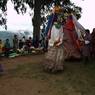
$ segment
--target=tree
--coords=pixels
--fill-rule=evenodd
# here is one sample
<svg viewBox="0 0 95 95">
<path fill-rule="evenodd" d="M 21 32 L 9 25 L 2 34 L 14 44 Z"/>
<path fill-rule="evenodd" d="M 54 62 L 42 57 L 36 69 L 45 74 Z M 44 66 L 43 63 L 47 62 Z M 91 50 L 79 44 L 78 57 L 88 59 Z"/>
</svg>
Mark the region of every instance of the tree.
<svg viewBox="0 0 95 95">
<path fill-rule="evenodd" d="M 14 9 L 16 10 L 18 14 L 20 13 L 24 14 L 27 10 L 26 4 L 27 5 L 32 9 L 30 10 L 34 10 L 34 16 L 32 20 L 34 28 L 33 31 L 33 38 L 35 41 L 35 42 L 37 45 L 38 47 L 38 43 L 40 34 L 40 26 L 43 22 L 45 19 L 44 14 L 46 14 L 46 13 L 50 8 L 51 6 L 52 8 L 53 4 L 57 4 L 63 6 L 64 6 L 65 10 L 68 11 L 68 10 L 71 11 L 76 14 L 77 18 L 79 19 L 81 16 L 81 8 L 75 5 L 69 0 L 11 0 L 11 1 L 14 5 Z M 0 0 L 0 9 L 1 9 L 3 14 L 6 13 L 7 9 L 7 1 L 9 0 Z M 2 18 L 0 21 L 0 25 L 6 25 L 6 18 L 3 18 L 2 14 L 0 17 Z"/>
<path fill-rule="evenodd" d="M 5 29 L 7 29 L 6 22 L 7 19 L 6 18 L 7 12 L 6 14 L 7 8 L 7 0 L 0 0 L 0 25 L 4 25 L 5 27 Z"/>
</svg>

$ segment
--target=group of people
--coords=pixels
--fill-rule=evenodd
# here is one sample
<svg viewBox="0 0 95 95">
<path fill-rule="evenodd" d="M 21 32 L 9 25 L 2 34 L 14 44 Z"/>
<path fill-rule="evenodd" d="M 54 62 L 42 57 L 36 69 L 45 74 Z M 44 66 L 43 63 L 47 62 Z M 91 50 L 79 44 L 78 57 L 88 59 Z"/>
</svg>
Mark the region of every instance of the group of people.
<svg viewBox="0 0 95 95">
<path fill-rule="evenodd" d="M 59 10 L 58 5 L 53 12 L 50 19 L 49 18 L 49 23 L 46 25 L 48 26 L 46 30 L 46 31 L 48 30 L 45 35 L 41 35 L 42 37 L 43 38 L 39 41 L 40 45 L 41 46 L 42 46 L 45 51 L 48 51 L 45 54 L 45 59 L 43 63 L 43 67 L 45 71 L 54 72 L 63 71 L 64 69 L 64 60 L 71 57 L 71 58 L 73 57 L 82 59 L 84 63 L 85 63 L 89 62 L 91 58 L 95 58 L 95 27 L 92 32 L 91 34 L 89 30 L 90 29 L 83 30 L 86 32 L 77 31 L 75 26 L 76 26 L 73 20 L 73 16 L 71 12 L 68 12 L 67 18 L 63 18 L 62 20 L 62 12 L 59 12 Z M 14 51 L 18 52 L 17 51 L 21 52 L 26 51 L 31 52 L 31 48 L 33 45 L 33 40 L 30 36 L 29 39 L 26 39 L 25 36 L 21 39 L 20 38 L 19 40 L 17 35 L 14 35 L 13 42 L 13 48 L 10 46 L 9 39 L 6 39 L 5 45 L 4 43 L 3 45 L 2 40 L 0 40 L 0 56 L 4 50 L 4 52 L 5 56 L 9 56 L 10 51 L 11 47 Z"/>
<path fill-rule="evenodd" d="M 27 40 L 24 35 L 22 38 L 23 39 L 18 39 L 17 35 L 14 35 L 13 44 L 13 49 L 17 52 L 19 52 L 23 53 L 24 51 L 28 51 L 26 52 L 31 53 L 31 48 L 33 45 L 33 40 L 30 36 Z"/>
<path fill-rule="evenodd" d="M 84 63 L 85 63 L 89 62 L 92 57 L 94 57 L 95 59 L 95 29 L 93 29 L 92 35 L 89 30 L 90 29 L 83 30 L 86 31 L 82 34 L 80 30 L 81 35 L 78 35 L 78 31 L 76 31 L 75 26 L 73 20 L 73 16 L 71 12 L 68 13 L 67 19 L 63 22 L 62 18 L 60 18 L 60 14 L 62 14 L 57 11 L 59 10 L 55 11 L 57 10 L 53 11 L 55 13 L 51 13 L 53 14 L 51 25 L 51 27 L 49 27 L 47 35 L 48 37 L 48 51 L 45 55 L 45 59 L 43 63 L 43 67 L 45 71 L 53 72 L 54 73 L 59 71 L 63 71 L 64 69 L 64 61 L 68 56 L 68 58 L 73 57 L 82 59 Z M 49 24 L 50 26 L 50 23 Z M 80 37 L 82 38 L 79 38 Z"/>
<path fill-rule="evenodd" d="M 32 37 L 27 38 L 24 36 L 21 38 L 18 37 L 18 35 L 14 35 L 13 39 L 12 40 L 13 44 L 12 42 L 11 44 L 9 39 L 7 39 L 4 41 L 0 39 L 0 60 L 1 60 L 3 56 L 9 58 L 11 56 L 15 56 L 17 54 L 22 54 L 20 55 L 25 54 L 31 54 L 33 49 L 34 49 L 34 46 Z M 2 71 L 3 73 L 3 68 L 1 63 L 0 66 L 0 75 L 1 73 Z"/>
<path fill-rule="evenodd" d="M 25 51 L 27 51 L 29 54 L 31 52 L 31 48 L 33 44 L 33 41 L 31 37 L 28 38 L 30 39 L 26 39 L 24 35 L 20 40 L 17 35 L 14 35 L 13 42 L 13 47 L 10 43 L 10 40 L 8 39 L 6 39 L 5 44 L 0 38 L 0 57 L 3 53 L 5 55 L 3 56 L 9 57 L 9 54 L 12 52 L 21 52 L 21 53 Z"/>
<path fill-rule="evenodd" d="M 3 43 L 3 42 L 0 38 L 0 57 L 1 57 L 3 53 L 7 58 L 8 56 L 11 48 L 10 44 L 9 39 L 6 39 L 5 43 Z"/>
</svg>

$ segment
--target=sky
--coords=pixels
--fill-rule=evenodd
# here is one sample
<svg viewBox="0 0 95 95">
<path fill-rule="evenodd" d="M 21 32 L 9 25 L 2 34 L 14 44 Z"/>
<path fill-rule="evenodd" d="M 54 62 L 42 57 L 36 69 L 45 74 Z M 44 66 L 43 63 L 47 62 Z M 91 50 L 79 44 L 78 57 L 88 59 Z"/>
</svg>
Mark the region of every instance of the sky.
<svg viewBox="0 0 95 95">
<path fill-rule="evenodd" d="M 31 17 L 29 15 L 30 10 L 28 10 L 28 12 L 24 15 L 18 15 L 14 9 L 13 10 L 13 5 L 9 0 L 8 5 L 7 18 L 7 22 L 8 30 L 31 30 L 32 32 L 33 28 L 32 26 Z M 92 31 L 92 30 L 95 26 L 95 19 L 94 21 L 95 17 L 95 11 L 94 13 L 95 5 L 95 0 L 70 0 L 76 4 L 74 5 L 77 5 L 81 7 L 82 9 L 82 16 L 79 20 L 80 24 L 82 24 L 84 28 L 89 29 L 90 29 L 91 33 Z M 1 26 L 0 29 L 1 30 L 2 30 Z"/>
<path fill-rule="evenodd" d="M 74 5 L 77 5 L 81 7 L 82 9 L 82 15 L 80 19 L 79 20 L 79 21 L 83 26 L 85 29 L 89 29 L 91 33 L 94 27 L 95 29 L 95 0 L 70 0 L 72 1 L 76 4 Z"/>
<path fill-rule="evenodd" d="M 33 29 L 32 25 L 32 21 L 30 20 L 32 20 L 29 14 L 30 10 L 28 9 L 26 14 L 22 15 L 23 14 L 18 15 L 20 14 L 16 14 L 18 13 L 15 11 L 13 6 L 15 6 L 10 2 L 12 1 L 8 1 L 8 3 L 7 7 L 8 5 L 7 10 L 7 27 L 8 25 L 7 30 L 15 31 L 18 30 L 27 30 L 32 31 Z M 0 30 L 4 30 L 1 28 L 0 26 Z"/>
</svg>

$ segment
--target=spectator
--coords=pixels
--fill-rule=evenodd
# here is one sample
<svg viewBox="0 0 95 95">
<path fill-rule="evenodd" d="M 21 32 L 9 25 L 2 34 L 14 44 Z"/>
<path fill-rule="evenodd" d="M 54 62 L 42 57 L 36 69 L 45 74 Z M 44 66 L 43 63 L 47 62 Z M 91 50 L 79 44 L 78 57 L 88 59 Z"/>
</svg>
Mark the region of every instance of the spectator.
<svg viewBox="0 0 95 95">
<path fill-rule="evenodd" d="M 24 46 L 26 42 L 26 39 L 24 35 L 22 39 L 23 45 Z"/>
<path fill-rule="evenodd" d="M 1 60 L 1 56 L 3 52 L 3 49 L 4 45 L 1 39 L 0 40 L 0 58 Z M 0 76 L 2 74 L 3 70 L 2 64 L 0 64 Z"/>
<path fill-rule="evenodd" d="M 4 45 L 5 51 L 5 56 L 8 57 L 9 57 L 11 46 L 10 48 L 10 44 L 9 39 L 6 39 L 6 41 Z"/>
<path fill-rule="evenodd" d="M 19 44 L 17 35 L 14 35 L 13 42 L 13 47 L 14 51 L 18 52 L 17 51 L 18 47 Z"/>
<path fill-rule="evenodd" d="M 1 39 L 0 40 L 0 58 L 3 52 L 4 45 Z"/>
<path fill-rule="evenodd" d="M 91 52 L 91 37 L 90 32 L 87 28 L 86 33 L 86 34 L 84 38 L 84 45 L 82 49 L 83 61 L 85 63 L 89 62 L 90 60 L 90 55 L 91 57 L 90 53 L 91 54 L 90 50 Z"/>
<path fill-rule="evenodd" d="M 92 48 L 91 53 L 93 58 L 95 58 L 95 28 L 94 28 L 91 35 L 91 44 Z"/>
<path fill-rule="evenodd" d="M 26 51 L 28 51 L 28 53 L 31 53 L 32 42 L 32 38 L 30 36 L 29 39 L 26 40 L 26 44 L 25 48 L 26 46 Z"/>
<path fill-rule="evenodd" d="M 19 40 L 19 49 L 22 49 L 23 47 L 23 41 L 21 40 Z"/>
</svg>

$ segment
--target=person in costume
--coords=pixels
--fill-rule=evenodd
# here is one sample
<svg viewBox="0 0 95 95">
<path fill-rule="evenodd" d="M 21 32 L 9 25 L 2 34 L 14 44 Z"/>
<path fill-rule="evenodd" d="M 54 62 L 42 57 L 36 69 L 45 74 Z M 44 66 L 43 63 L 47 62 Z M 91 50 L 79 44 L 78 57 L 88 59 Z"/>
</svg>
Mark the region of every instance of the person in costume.
<svg viewBox="0 0 95 95">
<path fill-rule="evenodd" d="M 61 23 L 60 24 L 60 20 L 59 22 L 58 19 L 56 23 L 55 21 L 52 27 L 50 34 L 49 32 L 50 36 L 49 34 L 50 38 L 49 36 L 50 40 L 49 38 L 48 49 L 48 51 L 45 55 L 45 60 L 43 66 L 44 64 L 44 69 L 45 71 L 54 72 L 52 73 L 59 71 L 63 71 L 64 69 L 64 63 L 63 65 L 64 61 L 63 52 L 64 51 L 63 46 L 63 34 L 64 36 L 63 31 L 63 27 Z"/>
<path fill-rule="evenodd" d="M 66 59 L 73 58 L 71 57 L 76 58 L 80 58 L 81 57 L 80 52 L 80 48 L 78 42 L 77 44 L 78 37 L 76 32 L 75 31 L 75 27 L 73 21 L 73 19 L 70 11 L 68 14 L 67 20 L 66 18 L 66 23 L 65 23 L 63 31 L 64 33 L 64 35 L 66 39 L 66 41 L 64 41 L 65 51 L 65 52 Z"/>
<path fill-rule="evenodd" d="M 50 10 L 50 14 L 47 16 L 48 23 L 47 21 L 47 26 L 45 30 L 45 35 L 48 35 L 48 33 L 51 29 L 55 21 L 57 21 L 59 13 L 60 14 L 62 10 L 62 9 L 59 5 L 55 5 L 53 9 L 54 10 Z"/>
</svg>

